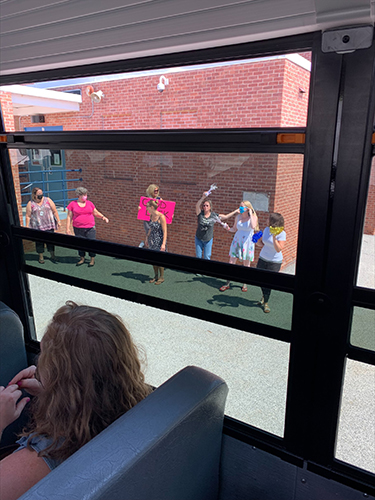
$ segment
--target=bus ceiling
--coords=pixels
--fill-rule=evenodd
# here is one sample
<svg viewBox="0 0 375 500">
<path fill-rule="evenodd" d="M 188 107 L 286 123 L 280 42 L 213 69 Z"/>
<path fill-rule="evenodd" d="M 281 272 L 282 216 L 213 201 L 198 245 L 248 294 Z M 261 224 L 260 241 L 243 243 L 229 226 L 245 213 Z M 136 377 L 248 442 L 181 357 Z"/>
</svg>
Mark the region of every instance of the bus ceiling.
<svg viewBox="0 0 375 500">
<path fill-rule="evenodd" d="M 374 26 L 374 11 L 371 0 L 303 0 L 271 0 L 239 2 L 224 0 L 216 2 L 206 1 L 194 4 L 189 1 L 172 3 L 166 0 L 155 2 L 141 2 L 129 5 L 119 0 L 114 0 L 106 8 L 100 0 L 93 1 L 77 0 L 74 4 L 74 11 L 60 6 L 60 2 L 38 6 L 34 3 L 5 2 L 2 7 L 0 38 L 1 49 L 0 83 L 5 84 L 31 81 L 30 76 L 36 72 L 77 67 L 100 63 L 144 58 L 226 46 L 264 40 L 355 26 Z M 353 42 L 357 44 L 362 35 L 350 36 L 343 39 L 346 50 Z M 331 39 L 328 46 L 335 45 Z M 276 42 L 273 49 L 277 51 Z"/>
</svg>

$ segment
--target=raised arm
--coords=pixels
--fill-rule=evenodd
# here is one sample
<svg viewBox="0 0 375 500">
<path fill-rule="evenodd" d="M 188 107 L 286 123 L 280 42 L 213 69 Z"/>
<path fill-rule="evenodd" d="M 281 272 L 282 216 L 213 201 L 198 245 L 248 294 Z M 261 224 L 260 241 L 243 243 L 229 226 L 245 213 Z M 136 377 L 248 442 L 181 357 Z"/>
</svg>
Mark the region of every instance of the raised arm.
<svg viewBox="0 0 375 500">
<path fill-rule="evenodd" d="M 224 214 L 219 214 L 219 216 L 222 221 L 225 220 L 226 220 L 231 217 L 240 213 L 238 207 L 237 209 L 226 215 Z"/>
<path fill-rule="evenodd" d="M 58 212 L 56 208 L 55 204 L 49 197 L 48 199 L 49 203 L 54 216 L 56 219 L 58 227 L 62 226 L 61 225 L 61 223 Z"/>
<path fill-rule="evenodd" d="M 196 215 L 198 216 L 200 214 L 201 210 L 201 205 L 203 201 L 207 196 L 207 192 L 204 192 L 202 196 L 198 202 L 196 204 Z"/>
<path fill-rule="evenodd" d="M 256 230 L 259 229 L 258 224 L 258 218 L 255 212 L 256 211 L 250 210 L 251 227 Z"/>
</svg>

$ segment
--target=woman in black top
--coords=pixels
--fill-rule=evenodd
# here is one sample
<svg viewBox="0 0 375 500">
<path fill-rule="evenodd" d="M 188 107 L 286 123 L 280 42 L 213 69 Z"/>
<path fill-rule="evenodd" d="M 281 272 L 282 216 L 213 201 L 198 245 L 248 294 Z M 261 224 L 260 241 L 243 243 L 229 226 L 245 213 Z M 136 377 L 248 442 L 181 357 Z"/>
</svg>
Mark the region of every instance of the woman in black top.
<svg viewBox="0 0 375 500">
<path fill-rule="evenodd" d="M 217 221 L 218 215 L 212 211 L 212 204 L 211 200 L 207 199 L 207 192 L 204 192 L 201 198 L 196 205 L 196 213 L 198 220 L 198 224 L 195 237 L 196 257 L 201 259 L 203 254 L 205 260 L 210 260 L 212 251 L 213 237 L 213 230 L 216 218 Z"/>
</svg>

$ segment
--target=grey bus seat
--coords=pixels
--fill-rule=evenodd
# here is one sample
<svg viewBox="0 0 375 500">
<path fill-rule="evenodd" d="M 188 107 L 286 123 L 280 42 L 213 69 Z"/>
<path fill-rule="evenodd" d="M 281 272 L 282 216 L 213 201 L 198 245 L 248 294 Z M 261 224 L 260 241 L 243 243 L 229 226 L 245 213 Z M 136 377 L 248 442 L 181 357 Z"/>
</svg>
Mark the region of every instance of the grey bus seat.
<svg viewBox="0 0 375 500">
<path fill-rule="evenodd" d="M 218 499 L 219 469 L 224 411 L 228 389 L 226 383 L 214 374 L 200 368 L 192 366 L 183 369 L 167 381 L 141 402 L 79 450 L 22 496 L 20 500 L 42 499 L 51 500 L 66 498 L 73 500 L 212 500 Z"/>
<path fill-rule="evenodd" d="M 0 301 L 0 385 L 6 386 L 16 373 L 27 367 L 27 359 L 24 341 L 23 326 L 17 314 L 4 303 Z M 25 422 L 25 417 L 19 419 L 5 429 L 1 441 L 1 446 L 6 446 L 15 442 L 16 438 L 16 433 L 20 431 Z"/>
</svg>

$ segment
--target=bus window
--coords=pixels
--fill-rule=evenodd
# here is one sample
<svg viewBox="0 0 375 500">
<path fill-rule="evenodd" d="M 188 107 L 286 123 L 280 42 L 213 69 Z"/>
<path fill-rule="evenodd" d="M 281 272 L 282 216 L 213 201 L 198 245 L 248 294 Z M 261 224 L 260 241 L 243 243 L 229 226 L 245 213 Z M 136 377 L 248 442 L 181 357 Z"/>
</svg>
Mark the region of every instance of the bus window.
<svg viewBox="0 0 375 500">
<path fill-rule="evenodd" d="M 212 213 L 224 215 L 235 214 L 225 221 L 230 227 L 234 226 L 236 211 L 243 200 L 250 202 L 258 217 L 259 228 L 262 232 L 269 224 L 269 215 L 275 211 L 283 216 L 287 241 L 283 250 L 281 271 L 290 274 L 294 274 L 296 261 L 302 184 L 303 154 L 252 153 L 174 152 L 67 150 L 61 152 L 65 165 L 65 199 L 61 200 L 60 183 L 52 179 L 48 180 L 32 178 L 18 169 L 16 150 L 10 150 L 17 196 L 21 223 L 25 226 L 26 204 L 22 201 L 27 194 L 29 199 L 33 188 L 38 187 L 55 202 L 61 222 L 58 232 L 66 233 L 69 202 L 77 199 L 75 188 L 82 186 L 88 189 L 88 200 L 92 202 L 100 213 L 108 217 L 109 223 L 96 219 L 96 239 L 138 247 L 144 245 L 146 235 L 145 228 L 150 216 L 145 207 L 151 194 L 147 193 L 148 187 L 154 185 L 159 190 L 151 195 L 158 199 L 159 209 L 165 214 L 167 222 L 167 250 L 171 253 L 196 257 L 197 203 L 201 209 L 205 192 L 211 191 L 209 198 Z M 214 228 L 211 260 L 228 262 L 233 236 L 216 216 Z M 255 247 L 254 262 L 250 265 L 254 268 L 263 245 L 260 240 Z M 50 157 L 49 150 L 43 150 L 46 157 Z M 220 139 L 216 139 L 218 148 Z"/>
<path fill-rule="evenodd" d="M 361 246 L 361 249 L 357 279 L 357 286 L 375 289 L 375 159 L 373 159 L 372 164 L 365 216 Z"/>
<path fill-rule="evenodd" d="M 235 61 L 100 76 L 45 82 L 20 86 L 0 87 L 0 101 L 17 103 L 17 115 L 13 115 L 12 106 L 3 106 L 10 111 L 6 117 L 7 131 L 41 128 L 46 131 L 52 126 L 60 126 L 65 131 L 90 130 L 203 129 L 266 127 L 306 127 L 311 65 L 311 52 L 304 52 Z M 20 94 L 24 105 L 19 105 Z"/>
<path fill-rule="evenodd" d="M 353 360 L 347 358 L 342 399 L 341 406 L 335 455 L 337 459 L 344 461 L 373 473 L 375 473 L 375 422 L 374 418 L 375 410 L 375 367 L 370 365 Z"/>
<path fill-rule="evenodd" d="M 231 317 L 247 322 L 252 322 L 277 328 L 281 338 L 287 339 L 291 328 L 293 301 L 292 294 L 275 289 L 271 286 L 264 287 L 269 295 L 268 303 L 271 312 L 266 314 L 262 302 L 262 287 L 237 281 L 232 281 L 228 290 L 223 292 L 219 289 L 225 284 L 226 280 L 211 276 L 173 269 L 165 265 L 164 282 L 159 286 L 155 286 L 153 265 L 104 255 L 96 254 L 94 266 L 89 269 L 90 260 L 87 254 L 85 264 L 77 266 L 80 258 L 76 249 L 55 246 L 55 254 L 58 261 L 54 263 L 46 250 L 42 271 L 53 271 L 72 279 L 84 279 L 94 284 L 110 286 L 116 295 L 122 291 L 135 294 L 140 294 L 144 301 L 150 295 L 159 299 L 164 299 L 174 304 L 174 308 L 193 307 L 200 310 L 200 315 L 213 315 L 219 313 L 226 316 L 228 325 Z M 23 240 L 25 263 L 33 268 L 38 272 L 41 266 L 34 242 Z"/>
<path fill-rule="evenodd" d="M 351 331 L 350 342 L 353 346 L 355 346 L 370 350 L 375 351 L 375 336 L 374 332 L 375 320 L 375 310 L 359 307 L 353 307 L 353 315 Z"/>
<path fill-rule="evenodd" d="M 283 436 L 289 357 L 289 343 L 267 338 L 247 332 L 143 305 L 42 278 L 28 274 L 37 336 L 40 341 L 48 322 L 53 314 L 67 299 L 105 309 L 122 317 L 137 344 L 145 350 L 147 358 L 146 381 L 154 386 L 158 386 L 183 367 L 189 365 L 196 365 L 216 373 L 225 380 L 230 388 L 230 394 L 226 407 L 226 414 L 279 436 Z"/>
</svg>

